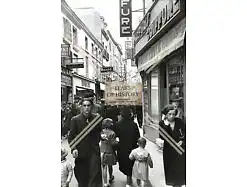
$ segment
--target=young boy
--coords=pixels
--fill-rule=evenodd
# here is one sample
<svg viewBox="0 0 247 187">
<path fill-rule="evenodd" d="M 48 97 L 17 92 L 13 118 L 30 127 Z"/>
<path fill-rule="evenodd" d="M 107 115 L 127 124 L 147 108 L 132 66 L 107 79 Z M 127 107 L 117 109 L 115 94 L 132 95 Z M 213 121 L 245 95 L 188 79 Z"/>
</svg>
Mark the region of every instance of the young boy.
<svg viewBox="0 0 247 187">
<path fill-rule="evenodd" d="M 69 187 L 69 182 L 70 184 L 73 174 L 73 169 L 71 164 L 66 158 L 66 157 L 68 154 L 67 150 L 63 148 L 61 150 L 61 187 Z"/>
</svg>

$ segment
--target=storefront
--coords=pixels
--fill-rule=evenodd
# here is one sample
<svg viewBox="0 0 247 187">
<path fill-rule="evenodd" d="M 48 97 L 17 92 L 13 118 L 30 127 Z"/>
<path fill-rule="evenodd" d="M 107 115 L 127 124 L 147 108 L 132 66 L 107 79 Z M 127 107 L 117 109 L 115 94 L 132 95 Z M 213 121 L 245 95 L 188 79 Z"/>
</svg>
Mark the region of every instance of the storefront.
<svg viewBox="0 0 247 187">
<path fill-rule="evenodd" d="M 134 33 L 135 55 L 137 66 L 142 78 L 143 90 L 143 106 L 144 136 L 154 142 L 158 136 L 158 124 L 162 117 L 161 112 L 165 105 L 175 102 L 179 102 L 185 116 L 186 112 L 184 107 L 185 101 L 185 42 L 184 44 L 185 36 L 185 28 L 186 24 L 185 15 L 185 1 L 179 0 L 175 1 L 163 0 L 155 1 Z"/>
<path fill-rule="evenodd" d="M 95 93 L 95 83 L 94 81 L 82 76 L 75 73 L 73 73 L 73 88 L 74 98 L 82 98 L 85 93 L 87 92 L 91 92 Z"/>
<path fill-rule="evenodd" d="M 61 101 L 68 102 L 72 103 L 72 78 L 71 76 L 67 74 L 61 73 Z"/>
</svg>

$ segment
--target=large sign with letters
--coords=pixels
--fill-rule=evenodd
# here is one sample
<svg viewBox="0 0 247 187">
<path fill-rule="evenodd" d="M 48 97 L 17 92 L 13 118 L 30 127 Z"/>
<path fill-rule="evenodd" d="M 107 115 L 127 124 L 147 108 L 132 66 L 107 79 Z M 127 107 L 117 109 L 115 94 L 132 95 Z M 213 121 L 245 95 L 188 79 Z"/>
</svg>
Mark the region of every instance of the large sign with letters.
<svg viewBox="0 0 247 187">
<path fill-rule="evenodd" d="M 120 6 L 120 37 L 131 37 L 132 35 L 132 11 L 131 0 L 119 0 Z"/>
<path fill-rule="evenodd" d="M 125 82 L 117 81 L 113 82 L 111 82 L 106 84 L 105 91 L 105 101 L 107 105 L 142 105 L 142 85 L 141 83 L 129 84 Z"/>
<path fill-rule="evenodd" d="M 112 72 L 113 71 L 113 67 L 111 66 L 105 67 L 107 66 L 101 68 L 101 73 Z"/>
<path fill-rule="evenodd" d="M 145 16 L 138 26 L 133 34 L 135 47 L 135 55 L 137 55 L 144 47 L 149 48 L 151 47 L 147 45 L 152 43 L 155 36 L 159 34 L 161 31 L 164 33 L 170 30 L 172 26 L 173 25 L 179 22 L 184 16 L 185 18 L 185 0 L 158 0 L 154 2 L 154 6 L 150 8 Z M 160 37 L 156 37 L 156 39 L 158 38 Z"/>
</svg>

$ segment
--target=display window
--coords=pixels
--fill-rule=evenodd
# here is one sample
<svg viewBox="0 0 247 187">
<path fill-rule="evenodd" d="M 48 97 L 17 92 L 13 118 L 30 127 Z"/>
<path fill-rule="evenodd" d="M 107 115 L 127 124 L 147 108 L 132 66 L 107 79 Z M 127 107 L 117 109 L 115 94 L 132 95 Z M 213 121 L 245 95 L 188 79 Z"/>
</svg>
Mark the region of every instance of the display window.
<svg viewBox="0 0 247 187">
<path fill-rule="evenodd" d="M 184 117 L 184 103 L 185 97 L 184 99 L 185 93 L 185 74 L 184 59 L 181 57 L 183 56 L 176 56 L 169 60 L 168 65 L 167 63 L 168 75 L 169 95 L 169 103 L 175 105 L 177 108 L 179 113 L 177 117 L 185 118 Z"/>
</svg>

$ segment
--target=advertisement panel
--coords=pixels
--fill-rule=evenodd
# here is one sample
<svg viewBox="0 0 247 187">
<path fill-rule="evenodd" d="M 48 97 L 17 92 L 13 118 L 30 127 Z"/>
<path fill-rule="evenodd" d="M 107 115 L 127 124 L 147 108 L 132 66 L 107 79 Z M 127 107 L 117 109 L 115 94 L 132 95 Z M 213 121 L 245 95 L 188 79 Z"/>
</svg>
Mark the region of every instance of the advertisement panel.
<svg viewBox="0 0 247 187">
<path fill-rule="evenodd" d="M 116 82 L 107 83 L 105 89 L 105 103 L 108 105 L 142 105 L 142 83 L 128 84 L 126 82 L 114 81 Z"/>
<path fill-rule="evenodd" d="M 132 36 L 132 11 L 131 0 L 119 0 L 120 8 L 120 37 L 128 37 Z"/>
</svg>

